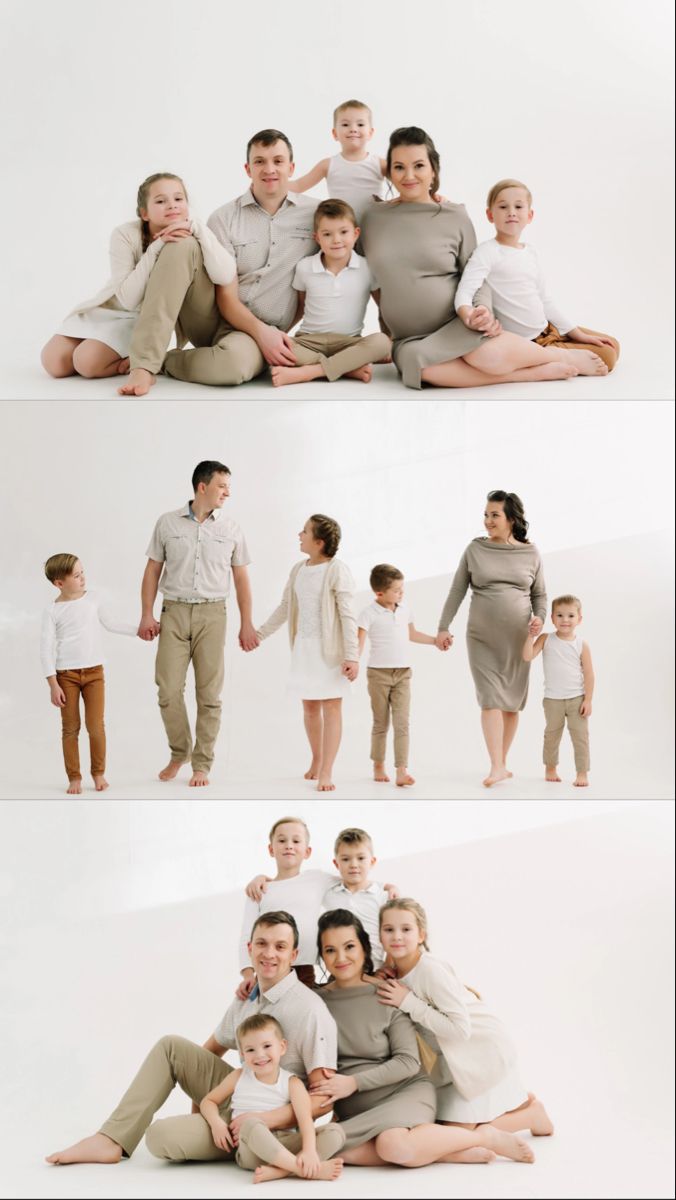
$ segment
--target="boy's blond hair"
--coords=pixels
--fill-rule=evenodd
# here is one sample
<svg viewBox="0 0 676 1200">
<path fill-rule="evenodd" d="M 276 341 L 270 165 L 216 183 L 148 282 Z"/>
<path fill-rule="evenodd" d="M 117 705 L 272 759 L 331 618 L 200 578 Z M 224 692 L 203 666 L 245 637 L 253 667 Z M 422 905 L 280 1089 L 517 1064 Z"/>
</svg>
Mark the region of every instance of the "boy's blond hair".
<svg viewBox="0 0 676 1200">
<path fill-rule="evenodd" d="M 61 553 L 50 556 L 44 565 L 45 574 L 48 580 L 53 583 L 57 580 L 63 580 L 72 573 L 78 560 L 78 556 L 66 553 Z"/>
<path fill-rule="evenodd" d="M 339 847 L 343 844 L 350 845 L 367 844 L 373 854 L 373 846 L 371 837 L 365 830 L 355 827 L 343 829 L 337 836 L 334 846 L 334 855 L 338 854 Z"/>
<path fill-rule="evenodd" d="M 488 194 L 486 205 L 487 209 L 491 209 L 496 201 L 500 192 L 506 188 L 515 187 L 523 189 L 527 193 L 529 207 L 532 206 L 532 195 L 530 190 L 526 184 L 516 179 L 510 178 L 499 180 L 491 189 Z"/>
<path fill-rule="evenodd" d="M 581 602 L 579 598 L 571 594 L 566 594 L 555 598 L 552 602 L 552 614 L 556 606 L 561 605 L 573 605 L 577 606 L 578 612 L 581 613 Z"/>
<path fill-rule="evenodd" d="M 307 825 L 302 818 L 295 816 L 286 816 L 274 822 L 269 834 L 269 841 L 271 845 L 276 830 L 282 825 L 288 823 L 296 823 L 302 825 L 305 830 L 307 844 L 309 847 L 310 841 L 310 833 Z"/>
<path fill-rule="evenodd" d="M 333 114 L 333 127 L 335 128 L 338 117 L 340 113 L 348 109 L 353 108 L 365 110 L 368 114 L 370 124 L 372 125 L 372 112 L 368 105 L 361 101 L 354 99 L 350 99 L 337 106 Z"/>
<path fill-rule="evenodd" d="M 284 1039 L 284 1033 L 282 1027 L 276 1018 L 265 1013 L 259 1012 L 244 1020 L 237 1028 L 236 1033 L 237 1044 L 241 1047 L 242 1040 L 246 1035 L 254 1032 L 261 1031 L 269 1027 L 273 1028 L 280 1039 Z"/>
</svg>

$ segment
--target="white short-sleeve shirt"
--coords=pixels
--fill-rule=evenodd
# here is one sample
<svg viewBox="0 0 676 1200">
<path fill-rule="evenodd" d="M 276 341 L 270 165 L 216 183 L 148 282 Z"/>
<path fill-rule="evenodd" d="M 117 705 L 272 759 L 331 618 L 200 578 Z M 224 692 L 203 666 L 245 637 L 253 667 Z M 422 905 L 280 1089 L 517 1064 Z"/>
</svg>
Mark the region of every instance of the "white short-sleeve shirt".
<svg viewBox="0 0 676 1200">
<path fill-rule="evenodd" d="M 368 666 L 372 668 L 403 668 L 411 666 L 411 656 L 409 632 L 409 624 L 414 619 L 406 600 L 391 610 L 374 600 L 363 609 L 358 619 L 358 626 L 366 630 L 370 641 L 370 652 Z"/>
<path fill-rule="evenodd" d="M 294 290 L 305 293 L 305 306 L 303 320 L 299 330 L 300 334 L 325 333 L 342 334 L 346 336 L 361 336 L 366 308 L 371 292 L 375 287 L 370 270 L 365 259 L 353 251 L 346 267 L 336 274 L 328 270 L 323 262 L 321 253 L 301 259 L 296 267 L 293 283 Z"/>
</svg>

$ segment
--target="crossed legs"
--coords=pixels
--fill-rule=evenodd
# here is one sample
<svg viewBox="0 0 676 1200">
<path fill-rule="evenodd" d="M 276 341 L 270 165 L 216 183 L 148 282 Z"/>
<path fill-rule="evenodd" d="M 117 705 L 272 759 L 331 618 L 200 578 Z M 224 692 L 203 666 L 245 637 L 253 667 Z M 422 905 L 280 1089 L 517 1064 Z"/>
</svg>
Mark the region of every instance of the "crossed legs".
<svg viewBox="0 0 676 1200">
<path fill-rule="evenodd" d="M 570 378 L 577 375 L 602 375 L 608 373 L 608 368 L 601 358 L 590 350 L 569 350 L 554 346 L 544 347 L 515 334 L 504 332 L 493 338 L 485 339 L 478 348 L 461 358 L 424 367 L 421 374 L 422 381 L 441 387 L 473 387 L 508 382 L 529 382 Z"/>
</svg>

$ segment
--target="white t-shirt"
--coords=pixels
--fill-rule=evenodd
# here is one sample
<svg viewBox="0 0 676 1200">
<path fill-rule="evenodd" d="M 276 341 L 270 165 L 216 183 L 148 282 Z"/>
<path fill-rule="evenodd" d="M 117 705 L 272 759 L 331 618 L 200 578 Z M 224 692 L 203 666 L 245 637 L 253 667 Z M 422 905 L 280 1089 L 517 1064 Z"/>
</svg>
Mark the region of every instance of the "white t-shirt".
<svg viewBox="0 0 676 1200">
<path fill-rule="evenodd" d="M 386 182 L 382 175 L 379 156 L 370 152 L 365 159 L 358 161 L 350 161 L 340 153 L 330 158 L 326 177 L 327 187 L 329 197 L 343 200 L 353 208 L 359 225 L 364 211 L 372 201 L 374 196 L 384 199 L 386 188 Z"/>
<path fill-rule="evenodd" d="M 527 243 L 517 247 L 505 246 L 492 239 L 480 244 L 472 254 L 465 268 L 455 296 L 456 312 L 462 305 L 472 305 L 474 294 L 485 280 L 491 288 L 493 313 L 505 330 L 532 339 L 538 336 L 550 321 L 563 335 L 576 324 L 557 308 L 548 293 L 538 256 L 534 248 Z"/>
<path fill-rule="evenodd" d="M 374 965 L 377 970 L 385 960 L 385 953 L 379 938 L 379 914 L 381 906 L 387 902 L 388 894 L 379 882 L 370 882 L 367 888 L 353 893 L 339 879 L 325 894 L 323 902 L 324 911 L 332 911 L 336 909 L 345 909 L 357 916 L 369 937 Z"/>
<path fill-rule="evenodd" d="M 58 670 L 78 669 L 101 665 L 105 662 L 101 634 L 101 626 L 112 632 L 136 637 L 138 626 L 120 622 L 113 619 L 100 593 L 88 590 L 78 599 L 67 601 L 55 600 L 43 613 L 41 633 L 41 660 L 44 673 L 47 677 L 55 675 Z"/>
<path fill-rule="evenodd" d="M 370 640 L 370 652 L 368 666 L 374 668 L 404 668 L 411 666 L 411 656 L 408 624 L 413 621 L 413 616 L 406 601 L 398 604 L 393 611 L 374 600 L 363 609 L 358 619 L 358 626 L 366 630 Z"/>
<path fill-rule="evenodd" d="M 291 914 L 295 919 L 299 932 L 299 946 L 298 965 L 314 964 L 317 959 L 317 923 L 322 907 L 322 900 L 329 886 L 336 882 L 336 876 L 319 870 L 307 870 L 290 879 L 270 882 L 260 902 L 255 902 L 246 897 L 240 937 L 240 970 L 251 965 L 247 945 L 251 938 L 251 931 L 256 918 L 263 913 L 282 910 Z"/>
<path fill-rule="evenodd" d="M 253 1071 L 245 1066 L 232 1094 L 232 1117 L 236 1118 L 243 1113 L 254 1113 L 274 1110 L 289 1103 L 289 1084 L 292 1074 L 280 1066 L 277 1081 L 270 1085 L 257 1079 Z"/>
<path fill-rule="evenodd" d="M 305 306 L 303 320 L 298 333 L 333 333 L 348 336 L 361 336 L 366 308 L 371 293 L 376 287 L 365 258 L 353 251 L 347 265 L 336 275 L 323 265 L 321 252 L 300 260 L 296 267 L 293 282 L 294 289 L 305 293 Z"/>
<path fill-rule="evenodd" d="M 572 640 L 564 640 L 556 634 L 548 634 L 544 643 L 542 653 L 545 689 L 544 696 L 550 699 L 569 699 L 584 695 L 584 678 L 581 661 L 583 641 L 577 632 Z"/>
</svg>

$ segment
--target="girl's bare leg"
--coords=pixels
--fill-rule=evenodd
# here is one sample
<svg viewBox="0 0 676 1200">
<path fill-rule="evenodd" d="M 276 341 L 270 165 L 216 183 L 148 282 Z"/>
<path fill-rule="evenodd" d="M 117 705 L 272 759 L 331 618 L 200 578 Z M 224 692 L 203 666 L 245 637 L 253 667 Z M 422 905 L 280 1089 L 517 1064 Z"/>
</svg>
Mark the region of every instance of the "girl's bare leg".
<svg viewBox="0 0 676 1200">
<path fill-rule="evenodd" d="M 503 752 L 502 765 L 506 769 L 506 758 L 514 738 L 518 726 L 519 714 L 516 712 L 503 711 Z M 512 777 L 512 773 L 507 771 L 508 777 Z"/>
<path fill-rule="evenodd" d="M 470 364 L 467 359 L 458 359 L 426 367 L 421 372 L 422 380 L 435 386 L 465 388 L 516 382 L 532 382 L 571 378 L 580 372 L 571 360 L 568 364 L 564 361 L 549 362 L 542 365 L 512 371 L 501 375 L 489 373 Z"/>
<path fill-rule="evenodd" d="M 120 373 L 120 365 L 123 361 L 120 355 L 105 343 L 95 339 L 85 339 L 78 345 L 73 354 L 73 365 L 77 374 L 85 378 L 106 378 Z"/>
<path fill-rule="evenodd" d="M 317 791 L 323 791 L 336 790 L 332 781 L 332 770 L 340 743 L 342 732 L 342 702 L 340 698 L 321 701 L 323 717 L 323 731 L 321 755 L 321 761 L 319 769 Z"/>
<path fill-rule="evenodd" d="M 533 1136 L 549 1136 L 553 1134 L 554 1127 L 541 1101 L 534 1094 L 529 1093 L 527 1102 L 518 1108 L 510 1111 L 491 1121 L 491 1125 L 496 1128 L 514 1133 L 524 1130 L 529 1129 Z"/>
<path fill-rule="evenodd" d="M 412 1129 L 397 1129 L 384 1131 L 376 1139 L 376 1151 L 387 1161 L 411 1168 L 426 1165 L 432 1162 L 454 1161 L 453 1155 L 479 1147 L 516 1161 L 534 1162 L 534 1154 L 528 1145 L 512 1133 L 499 1130 L 490 1125 L 481 1125 L 472 1130 L 458 1126 L 435 1124 L 425 1124 Z"/>
<path fill-rule="evenodd" d="M 491 765 L 488 776 L 483 780 L 484 786 L 490 787 L 510 776 L 503 762 L 503 749 L 505 733 L 504 720 L 505 713 L 498 709 L 481 709 L 481 716 L 482 729 L 489 755 Z"/>
<path fill-rule="evenodd" d="M 73 338 L 63 335 L 55 335 L 46 343 L 41 352 L 41 362 L 45 370 L 54 378 L 68 377 L 76 373 L 73 364 L 73 354 L 75 350 L 81 343 L 82 339 Z"/>
<path fill-rule="evenodd" d="M 305 773 L 304 778 L 314 780 L 318 778 L 321 756 L 323 725 L 321 701 L 303 701 L 304 725 L 311 749 L 312 755 L 312 760 L 309 770 Z"/>
<path fill-rule="evenodd" d="M 590 375 L 603 375 L 608 373 L 608 368 L 599 356 L 588 350 L 571 351 L 555 347 L 545 347 L 513 333 L 503 332 L 495 337 L 486 339 L 481 345 L 464 357 L 469 364 L 488 374 L 502 374 L 524 368 L 541 366 L 553 363 L 572 363 L 579 374 Z"/>
</svg>

